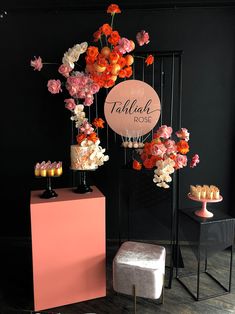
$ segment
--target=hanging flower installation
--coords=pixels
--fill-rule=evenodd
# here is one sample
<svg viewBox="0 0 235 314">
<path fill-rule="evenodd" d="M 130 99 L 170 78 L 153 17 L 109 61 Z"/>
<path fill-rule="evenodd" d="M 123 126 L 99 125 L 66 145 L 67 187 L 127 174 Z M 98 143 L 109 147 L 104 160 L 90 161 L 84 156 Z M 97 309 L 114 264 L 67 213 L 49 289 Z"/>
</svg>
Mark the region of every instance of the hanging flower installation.
<svg viewBox="0 0 235 314">
<path fill-rule="evenodd" d="M 96 30 L 93 35 L 94 44 L 88 44 L 87 42 L 77 43 L 66 51 L 62 58 L 62 62 L 58 68 L 58 72 L 64 79 L 50 79 L 47 84 L 48 91 L 54 95 L 64 92 L 68 95 L 65 98 L 65 107 L 73 113 L 71 119 L 75 122 L 75 126 L 78 130 L 77 142 L 79 147 L 89 147 L 93 145 L 94 151 L 99 141 L 98 134 L 94 135 L 93 130 L 90 135 L 84 131 L 93 129 L 85 115 L 84 108 L 92 105 L 94 101 L 94 95 L 98 93 L 101 88 L 109 88 L 115 85 L 118 81 L 131 78 L 132 74 L 132 65 L 134 62 L 134 57 L 131 53 L 135 50 L 135 45 L 134 41 L 122 36 L 114 27 L 114 18 L 116 14 L 120 14 L 121 10 L 117 4 L 110 4 L 107 9 L 107 13 L 111 15 L 111 24 L 105 23 Z M 146 31 L 142 30 L 136 34 L 137 43 L 141 46 L 148 44 L 150 40 L 149 35 Z M 50 64 L 43 61 L 41 57 L 35 57 L 30 64 L 37 71 L 41 71 L 44 65 Z M 153 64 L 154 60 L 154 56 L 150 55 L 145 60 L 147 66 Z M 77 66 L 82 56 L 85 60 L 85 66 L 84 70 Z M 105 161 L 109 158 L 103 154 L 102 161 Z M 105 151 L 98 145 L 100 154 Z M 102 164 L 102 162 L 97 163 Z"/>
<path fill-rule="evenodd" d="M 186 166 L 188 161 L 187 154 L 189 151 L 189 131 L 185 128 L 181 128 L 179 131 L 175 132 L 176 137 L 176 141 L 172 139 L 172 128 L 165 125 L 162 125 L 154 134 L 151 142 L 146 142 L 143 149 L 139 150 L 140 156 L 141 161 L 133 160 L 133 169 L 137 170 L 141 170 L 143 167 L 147 169 L 154 169 L 154 175 L 153 182 L 159 187 L 165 188 L 169 188 L 169 184 L 172 180 L 171 175 L 177 170 L 182 168 Z M 199 157 L 196 153 L 192 158 L 190 165 L 191 168 L 195 167 L 199 162 Z"/>
</svg>

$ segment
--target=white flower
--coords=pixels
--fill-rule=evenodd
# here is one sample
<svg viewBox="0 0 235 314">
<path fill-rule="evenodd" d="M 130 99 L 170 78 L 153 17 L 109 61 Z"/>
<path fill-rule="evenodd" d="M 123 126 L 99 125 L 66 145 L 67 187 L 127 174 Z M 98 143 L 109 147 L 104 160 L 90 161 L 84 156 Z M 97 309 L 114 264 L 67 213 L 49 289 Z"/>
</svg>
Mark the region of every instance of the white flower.
<svg viewBox="0 0 235 314">
<path fill-rule="evenodd" d="M 85 52 L 86 52 L 86 51 L 88 47 L 88 43 L 86 42 L 84 42 L 80 44 L 81 50 L 80 54 L 81 52 L 81 54 Z"/>
</svg>

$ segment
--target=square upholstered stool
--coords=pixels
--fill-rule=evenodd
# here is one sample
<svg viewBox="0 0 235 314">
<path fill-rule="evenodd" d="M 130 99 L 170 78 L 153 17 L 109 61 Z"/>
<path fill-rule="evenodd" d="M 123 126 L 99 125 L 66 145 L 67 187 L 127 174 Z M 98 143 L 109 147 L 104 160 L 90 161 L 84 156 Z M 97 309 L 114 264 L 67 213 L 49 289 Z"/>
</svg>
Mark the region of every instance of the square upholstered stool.
<svg viewBox="0 0 235 314">
<path fill-rule="evenodd" d="M 135 305 L 135 312 L 136 310 L 136 296 L 153 299 L 158 299 L 162 296 L 162 304 L 163 302 L 164 279 L 165 271 L 165 265 L 166 251 L 164 247 L 158 245 L 128 241 L 122 244 L 117 253 L 113 261 L 113 289 L 117 292 L 130 295 L 134 295 Z"/>
</svg>

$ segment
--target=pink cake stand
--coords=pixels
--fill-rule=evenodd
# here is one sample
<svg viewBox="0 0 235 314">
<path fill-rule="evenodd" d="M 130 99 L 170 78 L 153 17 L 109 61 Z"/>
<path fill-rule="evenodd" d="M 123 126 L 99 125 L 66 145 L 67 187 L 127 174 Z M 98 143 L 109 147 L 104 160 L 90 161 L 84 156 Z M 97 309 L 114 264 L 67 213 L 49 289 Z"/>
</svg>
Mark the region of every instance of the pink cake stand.
<svg viewBox="0 0 235 314">
<path fill-rule="evenodd" d="M 194 212 L 197 216 L 205 218 L 209 218 L 213 217 L 213 213 L 207 210 L 207 203 L 214 203 L 219 202 L 223 200 L 223 198 L 221 195 L 219 199 L 199 199 L 193 196 L 189 193 L 188 192 L 188 197 L 192 200 L 197 201 L 202 203 L 202 208 Z"/>
</svg>

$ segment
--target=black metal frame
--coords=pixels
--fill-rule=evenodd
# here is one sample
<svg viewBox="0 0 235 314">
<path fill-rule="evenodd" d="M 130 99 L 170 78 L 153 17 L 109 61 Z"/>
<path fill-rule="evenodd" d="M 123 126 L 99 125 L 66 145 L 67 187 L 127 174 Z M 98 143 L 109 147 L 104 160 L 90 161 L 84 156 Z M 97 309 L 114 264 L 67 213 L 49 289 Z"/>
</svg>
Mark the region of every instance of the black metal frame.
<svg viewBox="0 0 235 314">
<path fill-rule="evenodd" d="M 172 58 L 171 67 L 171 71 L 170 76 L 171 80 L 170 89 L 170 126 L 174 127 L 173 126 L 173 121 L 175 122 L 175 126 L 179 129 L 181 128 L 182 112 L 182 88 L 183 66 L 182 60 L 183 52 L 182 50 L 174 50 L 170 51 L 148 52 L 148 54 L 151 54 L 160 60 L 160 92 L 161 110 L 161 114 L 160 123 L 163 124 L 162 114 L 162 110 L 164 110 L 164 88 L 165 86 L 164 81 L 165 77 L 164 66 L 164 62 L 165 58 Z M 168 285 L 165 287 L 170 289 L 172 287 L 172 283 L 174 271 L 174 267 L 176 267 L 177 254 L 178 255 L 181 257 L 180 250 L 179 253 L 177 248 L 178 242 L 178 230 L 179 218 L 178 211 L 179 207 L 180 179 L 180 174 L 178 170 L 173 176 L 172 188 L 171 207 L 171 232 L 170 237 L 171 255 L 169 268 L 169 274 Z M 178 91 L 177 110 L 178 118 L 176 122 L 173 118 L 175 101 L 174 97 L 175 85 L 175 66 L 176 68 L 175 58 L 178 58 Z M 121 244 L 122 239 L 121 234 L 121 216 L 122 218 L 120 199 L 121 194 L 120 191 L 120 184 L 119 184 L 117 196 L 118 212 L 118 233 L 119 247 Z M 129 230 L 130 228 L 130 209 L 128 205 L 128 241 L 130 238 Z M 180 263 L 183 263 L 182 258 Z"/>
</svg>

